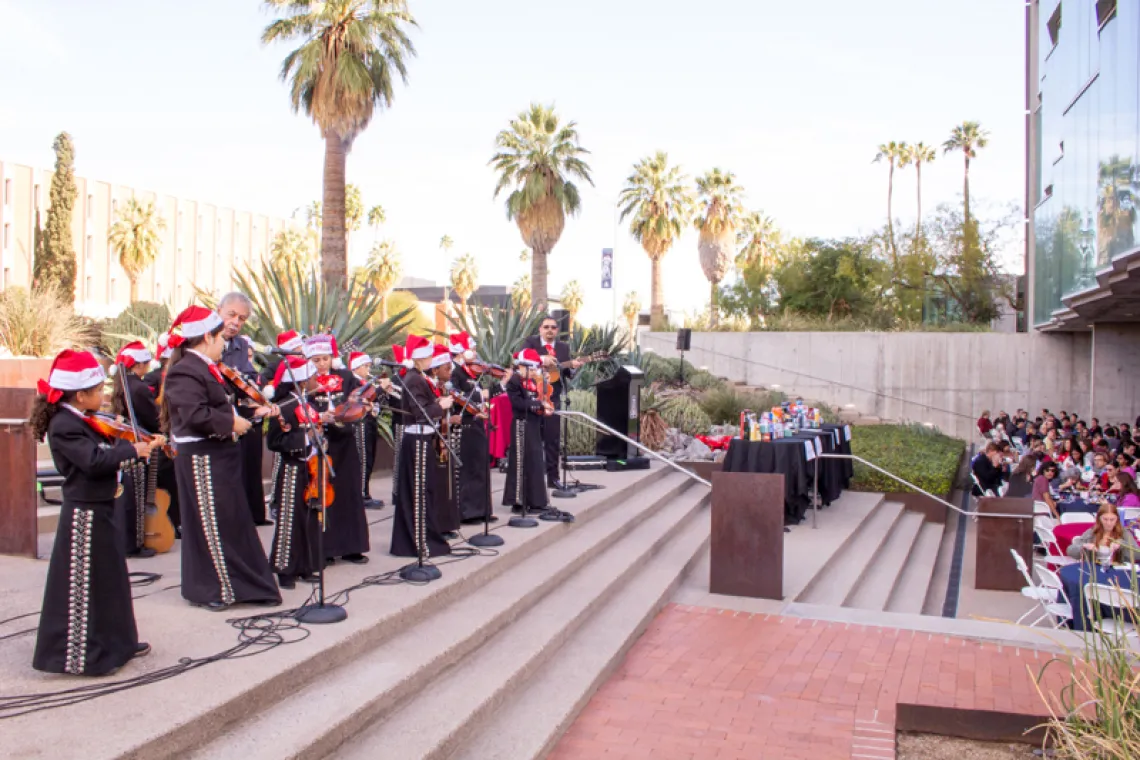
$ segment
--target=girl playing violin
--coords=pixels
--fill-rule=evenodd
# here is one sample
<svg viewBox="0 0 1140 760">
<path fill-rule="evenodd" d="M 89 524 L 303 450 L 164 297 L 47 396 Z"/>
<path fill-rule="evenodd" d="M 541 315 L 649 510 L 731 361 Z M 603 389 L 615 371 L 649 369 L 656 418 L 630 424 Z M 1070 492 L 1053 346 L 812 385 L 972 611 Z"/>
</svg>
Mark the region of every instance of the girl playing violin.
<svg viewBox="0 0 1140 760">
<path fill-rule="evenodd" d="M 91 416 L 102 406 L 105 372 L 91 353 L 65 350 L 55 358 L 47 381 L 40 380 L 29 423 L 38 441 L 46 436 L 56 468 L 64 476 L 63 503 L 49 567 L 32 667 L 40 671 L 95 676 L 113 673 L 134 657 L 148 654 L 151 646 L 138 640 L 126 560 L 114 521 L 113 505 L 122 463 L 149 455 L 152 443 L 132 443 L 103 435 L 92 425 Z"/>
<path fill-rule="evenodd" d="M 474 414 L 469 406 L 462 410 L 458 439 L 458 448 L 461 460 L 460 471 L 457 477 L 457 497 L 461 519 L 464 524 L 474 524 L 498 519 L 492 516 L 489 459 L 489 447 L 485 423 L 486 413 L 481 416 Z M 454 392 L 471 401 L 477 407 L 486 408 L 484 396 L 479 384 L 480 370 L 467 363 L 475 358 L 474 350 L 475 344 L 466 331 L 449 336 L 450 348 L 453 358 L 453 367 L 450 379 Z"/>
</svg>

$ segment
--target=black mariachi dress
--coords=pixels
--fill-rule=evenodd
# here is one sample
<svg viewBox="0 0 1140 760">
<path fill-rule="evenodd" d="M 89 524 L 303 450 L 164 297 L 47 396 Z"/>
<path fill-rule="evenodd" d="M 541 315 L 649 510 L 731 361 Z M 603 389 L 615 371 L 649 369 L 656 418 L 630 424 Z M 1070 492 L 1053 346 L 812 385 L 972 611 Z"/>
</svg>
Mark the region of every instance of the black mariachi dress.
<svg viewBox="0 0 1140 760">
<path fill-rule="evenodd" d="M 506 390 L 512 409 L 512 426 L 507 475 L 503 499 L 503 505 L 542 509 L 549 505 L 543 451 L 543 405 L 524 384 L 524 380 L 516 373 L 507 381 Z"/>
<path fill-rule="evenodd" d="M 458 504 L 462 521 L 467 522 L 481 521 L 491 514 L 489 444 L 484 420 L 476 417 L 464 408 L 458 438 L 461 463 L 458 469 Z M 481 405 L 484 401 L 482 390 L 464 366 L 457 365 L 453 368 L 451 382 L 456 391 L 476 405 Z"/>
<path fill-rule="evenodd" d="M 128 571 L 120 534 L 115 525 L 113 501 L 121 463 L 136 458 L 134 447 L 125 441 L 110 441 L 88 425 L 79 412 L 62 406 L 49 422 L 48 441 L 55 466 L 63 477 L 63 503 L 48 572 L 32 667 L 41 671 L 82 675 L 104 675 L 118 669 L 135 655 L 138 642 Z"/>
<path fill-rule="evenodd" d="M 443 416 L 435 391 L 420 371 L 413 369 L 408 371 L 404 379 L 402 404 L 406 423 L 401 437 L 398 458 L 397 492 L 395 496 L 391 550 L 392 555 L 406 557 L 417 557 L 422 547 L 424 559 L 451 554 L 450 545 L 442 537 L 432 506 L 437 490 L 446 487 L 446 482 L 437 482 L 438 469 L 434 464 L 438 459 L 433 428 Z"/>
<path fill-rule="evenodd" d="M 356 440 L 356 424 L 343 425 L 329 424 L 324 427 L 329 455 L 334 472 L 333 483 L 335 498 L 325 511 L 324 554 L 329 558 L 362 554 L 370 550 L 369 528 L 361 494 L 361 463 Z M 321 377 L 322 389 L 309 396 L 311 405 L 319 412 L 331 411 L 347 397 L 359 384 L 356 377 L 346 370 L 333 370 L 330 376 Z"/>
<path fill-rule="evenodd" d="M 282 393 L 278 395 L 280 418 L 270 418 L 267 439 L 268 448 L 279 455 L 278 475 L 273 489 L 279 507 L 270 562 L 275 572 L 282 576 L 303 577 L 317 572 L 320 568 L 317 550 L 317 533 L 320 529 L 319 512 L 305 502 L 304 494 L 309 482 L 307 460 L 310 448 L 305 429 L 309 420 L 315 418 L 316 412 L 312 407 L 302 413 L 299 401 Z M 282 429 L 282 420 L 289 426 L 288 432 Z"/>
<path fill-rule="evenodd" d="M 248 506 L 242 480 L 240 447 L 233 439 L 234 412 L 219 371 L 198 354 L 190 351 L 166 373 L 166 395 L 170 412 L 171 437 L 176 447 L 175 463 L 182 516 L 181 595 L 191 603 L 228 605 L 245 602 L 280 602 L 280 595 Z"/>
</svg>

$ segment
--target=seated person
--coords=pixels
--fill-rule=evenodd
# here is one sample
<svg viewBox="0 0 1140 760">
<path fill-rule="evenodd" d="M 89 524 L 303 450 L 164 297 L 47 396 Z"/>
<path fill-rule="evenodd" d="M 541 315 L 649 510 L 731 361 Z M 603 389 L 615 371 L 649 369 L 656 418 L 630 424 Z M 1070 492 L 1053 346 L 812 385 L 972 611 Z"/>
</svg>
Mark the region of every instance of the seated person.
<svg viewBox="0 0 1140 760">
<path fill-rule="evenodd" d="M 975 496 L 982 496 L 988 491 L 995 493 L 999 492 L 1006 476 L 1003 470 L 1004 462 L 1000 448 L 995 442 L 986 445 L 984 455 L 976 458 L 972 465 L 972 470 L 977 482 L 972 489 Z"/>
<path fill-rule="evenodd" d="M 1116 507 L 1140 507 L 1140 490 L 1137 486 L 1135 478 L 1131 474 L 1121 469 L 1115 476 L 1115 483 L 1117 496 Z"/>
<path fill-rule="evenodd" d="M 1008 488 L 1005 495 L 1011 498 L 1019 498 L 1029 496 L 1034 490 L 1034 480 L 1038 464 L 1037 457 L 1031 453 L 1022 456 L 1016 467 L 1010 475 Z"/>
<path fill-rule="evenodd" d="M 990 410 L 984 410 L 981 415 L 976 424 L 978 430 L 982 437 L 988 438 L 990 432 L 994 426 L 990 418 Z"/>
<path fill-rule="evenodd" d="M 1083 534 L 1075 539 L 1067 550 L 1068 556 L 1077 559 L 1086 558 L 1103 565 L 1127 563 L 1133 563 L 1140 560 L 1140 548 L 1130 530 L 1124 529 L 1115 506 L 1106 503 L 1099 508 L 1094 525 Z"/>
<path fill-rule="evenodd" d="M 1051 493 L 1051 483 L 1058 475 L 1058 464 L 1050 462 L 1043 465 L 1033 482 L 1032 491 L 1032 497 L 1035 502 L 1042 502 L 1048 505 L 1054 517 L 1059 517 L 1057 504 Z"/>
</svg>

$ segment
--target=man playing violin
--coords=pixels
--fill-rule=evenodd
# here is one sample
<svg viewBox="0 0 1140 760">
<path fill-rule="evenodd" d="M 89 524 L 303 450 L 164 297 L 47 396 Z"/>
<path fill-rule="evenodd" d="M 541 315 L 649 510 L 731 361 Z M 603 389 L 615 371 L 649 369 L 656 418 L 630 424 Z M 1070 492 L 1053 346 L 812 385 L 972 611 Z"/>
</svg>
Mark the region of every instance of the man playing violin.
<svg viewBox="0 0 1140 760">
<path fill-rule="evenodd" d="M 252 303 L 244 293 L 232 292 L 223 296 L 218 305 L 217 312 L 224 324 L 221 336 L 225 341 L 220 362 L 236 371 L 252 381 L 257 372 L 250 359 L 251 345 L 248 338 L 240 334 L 251 313 Z M 266 501 L 262 477 L 263 443 L 262 424 L 254 424 L 239 441 L 241 456 L 241 480 L 255 524 L 259 526 L 272 525 L 266 514 Z M 254 413 L 252 406 L 244 402 L 244 394 L 227 380 L 227 387 L 236 400 L 235 406 L 240 416 L 252 422 Z"/>
<path fill-rule="evenodd" d="M 556 410 L 562 407 L 563 381 L 573 378 L 573 371 L 581 366 L 581 362 L 570 358 L 570 348 L 568 343 L 558 339 L 558 322 L 553 316 L 545 316 L 541 322 L 538 336 L 529 336 L 524 342 L 523 347 L 532 349 L 539 355 L 544 371 L 558 370 L 560 377 L 556 382 L 552 383 L 553 389 L 552 401 Z M 552 488 L 562 489 L 563 485 L 558 480 L 560 441 L 561 433 L 560 418 L 556 415 L 545 417 L 542 423 L 542 434 L 547 485 Z"/>
</svg>

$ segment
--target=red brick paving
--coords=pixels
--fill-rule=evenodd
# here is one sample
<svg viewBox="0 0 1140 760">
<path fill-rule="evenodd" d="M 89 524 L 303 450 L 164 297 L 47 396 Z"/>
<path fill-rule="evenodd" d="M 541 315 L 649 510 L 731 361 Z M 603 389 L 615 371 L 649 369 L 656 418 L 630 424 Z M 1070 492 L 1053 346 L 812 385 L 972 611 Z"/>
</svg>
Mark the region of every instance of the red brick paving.
<svg viewBox="0 0 1140 760">
<path fill-rule="evenodd" d="M 650 758 L 662 760 L 756 760 L 760 758 L 827 760 L 831 758 L 881 760 L 894 757 L 896 704 L 900 702 L 1035 714 L 1046 714 L 1032 677 L 1053 656 L 1048 653 L 926 633 L 669 604 L 630 651 L 625 662 L 599 690 L 552 752 L 551 760 Z M 1055 694 L 1062 683 L 1063 668 L 1050 668 L 1044 687 Z"/>
</svg>

